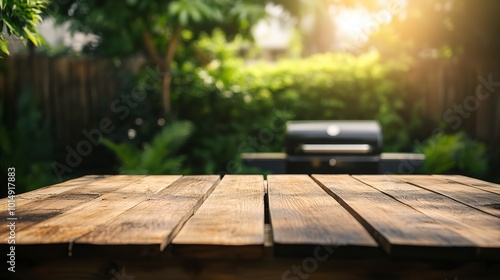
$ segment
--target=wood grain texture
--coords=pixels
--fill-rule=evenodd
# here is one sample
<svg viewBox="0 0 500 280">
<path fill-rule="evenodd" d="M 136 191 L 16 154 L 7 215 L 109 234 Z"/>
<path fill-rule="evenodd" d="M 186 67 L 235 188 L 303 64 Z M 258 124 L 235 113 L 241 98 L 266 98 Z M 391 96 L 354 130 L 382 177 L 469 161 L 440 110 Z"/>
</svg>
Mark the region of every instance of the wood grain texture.
<svg viewBox="0 0 500 280">
<path fill-rule="evenodd" d="M 80 187 L 84 185 L 104 179 L 107 176 L 93 175 L 89 175 L 70 180 L 60 183 L 48 186 L 43 187 L 32 191 L 16 195 L 16 206 L 19 208 L 24 205 L 28 203 L 42 199 L 64 192 Z M 8 197 L 0 199 L 0 209 L 6 209 L 8 204 Z"/>
<path fill-rule="evenodd" d="M 327 246 L 334 247 L 332 253 L 337 256 L 346 255 L 367 255 L 378 251 L 378 246 L 376 242 L 357 220 L 307 175 L 268 175 L 268 192 L 270 217 L 276 254 L 283 256 L 312 256 L 316 246 Z"/>
<path fill-rule="evenodd" d="M 413 184 L 431 191 L 444 195 L 464 204 L 500 218 L 500 196 L 496 194 L 476 188 L 457 183 L 451 182 L 445 179 L 434 176 L 414 175 L 392 175 L 392 177 L 398 180 Z"/>
<path fill-rule="evenodd" d="M 18 219 L 16 226 L 17 231 L 27 228 L 63 213 L 79 205 L 92 200 L 110 191 L 112 191 L 124 186 L 124 183 L 130 183 L 130 176 L 116 176 L 112 177 L 96 176 L 85 176 L 83 177 L 55 185 L 36 190 L 32 192 L 20 195 L 26 198 L 20 201 L 16 200 L 16 215 Z M 0 236 L 7 236 L 9 229 L 6 227 L 0 227 Z M 0 219 L 6 219 L 8 214 L 7 212 L 0 212 Z M 6 242 L 7 238 L 0 240 L 0 244 Z M 134 180 L 139 180 L 143 176 L 137 176 Z"/>
<path fill-rule="evenodd" d="M 183 257 L 194 258 L 257 258 L 262 256 L 264 245 L 264 183 L 263 176 L 257 175 L 226 175 L 215 189 L 198 210 L 188 221 L 174 239 L 173 244 L 174 253 Z"/>
<path fill-rule="evenodd" d="M 388 176 L 376 175 L 361 175 L 353 177 L 371 186 L 405 204 L 421 212 L 442 224 L 452 229 L 472 242 L 476 245 L 478 255 L 482 257 L 500 260 L 500 219 L 492 216 L 453 200 L 447 197 L 394 179 Z"/>
<path fill-rule="evenodd" d="M 60 244 L 65 244 L 69 245 L 71 255 L 71 242 L 95 229 L 97 227 L 108 222 L 125 211 L 131 208 L 160 191 L 182 176 L 147 176 L 137 181 L 138 176 L 126 176 L 127 180 L 123 180 L 119 183 L 124 186 L 104 195 L 98 198 L 82 204 L 69 210 L 66 212 L 29 228 L 17 232 L 16 246 L 27 245 Z M 94 187 L 99 188 L 99 186 L 94 186 L 85 188 L 88 190 Z M 60 254 L 64 252 L 49 252 L 55 254 Z M 107 186 L 102 186 L 104 190 Z"/>
<path fill-rule="evenodd" d="M 460 175 L 433 175 L 433 177 L 441 178 L 446 180 L 471 186 L 480 189 L 490 192 L 495 193 L 500 195 L 500 185 L 498 184 L 492 183 L 485 181 L 473 178 Z"/>
<path fill-rule="evenodd" d="M 213 190 L 221 178 L 216 175 L 206 176 L 185 176 L 134 207 L 124 212 L 112 220 L 100 226 L 76 240 L 73 245 L 73 256 L 88 255 L 93 256 L 105 250 L 108 254 L 118 252 L 136 256 L 150 256 L 157 255 L 170 243 L 174 236 L 199 207 Z"/>
<path fill-rule="evenodd" d="M 354 216 L 358 219 L 379 243 L 387 253 L 393 257 L 412 258 L 451 258 L 466 259 L 475 257 L 475 248 L 473 243 L 464 237 L 433 219 L 385 194 L 374 188 L 359 181 L 348 175 L 314 175 L 313 178 L 331 195 L 338 201 Z"/>
</svg>

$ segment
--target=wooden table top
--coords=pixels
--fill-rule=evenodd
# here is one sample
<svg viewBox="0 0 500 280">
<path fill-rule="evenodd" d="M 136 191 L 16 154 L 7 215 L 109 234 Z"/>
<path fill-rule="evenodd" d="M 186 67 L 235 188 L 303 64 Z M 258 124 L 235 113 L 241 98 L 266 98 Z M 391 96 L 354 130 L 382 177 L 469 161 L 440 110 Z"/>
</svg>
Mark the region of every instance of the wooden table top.
<svg viewBox="0 0 500 280">
<path fill-rule="evenodd" d="M 155 256 L 169 250 L 173 257 L 186 258 L 231 258 L 251 259 L 262 258 L 269 250 L 274 257 L 294 257 L 307 256 L 320 249 L 330 252 L 337 258 L 376 258 L 382 255 L 394 259 L 423 259 L 500 260 L 500 185 L 462 176 L 386 175 L 269 175 L 266 180 L 261 175 L 226 175 L 221 179 L 218 175 L 188 176 L 117 176 L 86 176 L 18 195 L 16 199 L 16 256 L 101 256 L 112 255 Z M 9 227 L 0 227 L 0 245 L 8 249 Z M 0 200 L 1 209 L 8 209 L 8 199 Z M 1 211 L 1 217 L 4 221 L 8 218 L 7 211 Z"/>
</svg>

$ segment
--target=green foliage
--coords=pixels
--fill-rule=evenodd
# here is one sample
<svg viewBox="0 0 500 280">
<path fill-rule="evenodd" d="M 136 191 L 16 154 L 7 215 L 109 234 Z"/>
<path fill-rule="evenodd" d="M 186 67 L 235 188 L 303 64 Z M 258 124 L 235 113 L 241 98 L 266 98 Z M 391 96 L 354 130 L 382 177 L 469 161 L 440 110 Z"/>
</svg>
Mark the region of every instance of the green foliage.
<svg viewBox="0 0 500 280">
<path fill-rule="evenodd" d="M 234 34 L 241 32 L 248 33 L 252 21 L 264 14 L 263 1 L 237 0 L 175 0 L 165 1 L 145 0 L 141 1 L 129 0 L 124 2 L 120 0 L 105 1 L 91 0 L 70 0 L 62 4 L 57 4 L 59 22 L 70 22 L 72 29 L 98 35 L 100 39 L 98 44 L 87 46 L 86 50 L 96 53 L 117 57 L 134 54 L 141 50 L 146 54 L 150 65 L 156 65 L 164 74 L 162 88 L 162 99 L 164 116 L 171 116 L 171 82 L 170 78 L 173 61 L 179 49 L 183 44 L 183 40 L 190 41 L 203 31 L 209 31 L 219 26 Z"/>
<path fill-rule="evenodd" d="M 40 45 L 41 39 L 36 28 L 36 27 L 42 20 L 41 14 L 46 7 L 48 2 L 47 0 L 0 0 L 0 29 L 2 33 L 0 36 L 0 50 L 6 54 L 9 54 L 7 39 L 3 35 L 4 29 L 8 35 L 12 35 L 20 39 L 22 39 L 25 44 L 30 41 L 36 46 Z"/>
<path fill-rule="evenodd" d="M 231 3 L 227 1 L 213 1 L 209 2 L 201 0 L 180 0 L 178 1 L 172 1 L 168 8 L 169 14 L 172 18 L 182 26 L 186 26 L 190 23 L 199 23 L 203 21 L 216 21 L 218 22 L 223 21 L 224 17 L 222 13 Z"/>
<path fill-rule="evenodd" d="M 51 132 L 48 121 L 43 119 L 42 115 L 38 108 L 35 98 L 28 91 L 21 94 L 17 103 L 17 117 L 14 125 L 8 125 L 3 118 L 0 124 L 0 151 L 3 160 L 0 164 L 3 172 L 9 167 L 15 167 L 17 176 L 16 177 L 17 182 L 16 186 L 17 192 L 22 192 L 32 190 L 50 184 L 55 183 L 56 179 L 53 175 L 50 165 L 53 159 L 53 144 Z M 3 116 L 3 102 L 0 102 L 0 116 Z"/>
<path fill-rule="evenodd" d="M 244 31 L 248 31 L 251 22 L 262 15 L 264 11 L 262 1 L 228 0 L 173 0 L 165 1 L 145 0 L 141 1 L 133 0 L 124 1 L 120 0 L 105 1 L 95 0 L 70 0 L 63 3 L 53 3 L 57 8 L 52 9 L 58 11 L 57 17 L 59 22 L 70 21 L 72 30 L 100 35 L 100 41 L 97 46 L 88 46 L 86 50 L 106 55 L 117 56 L 129 55 L 141 50 L 149 53 L 148 47 L 154 47 L 159 55 L 162 55 L 165 48 L 171 38 L 175 28 L 179 27 L 190 31 L 196 36 L 201 32 L 213 30 L 217 26 L 224 28 L 233 34 Z"/>
<path fill-rule="evenodd" d="M 488 170 L 486 151 L 485 145 L 469 138 L 465 133 L 460 132 L 453 134 L 438 134 L 427 140 L 423 146 L 417 147 L 417 151 L 425 154 L 426 158 L 421 169 L 422 173 L 435 174 L 450 173 L 461 174 L 476 177 L 483 177 Z"/>
<path fill-rule="evenodd" d="M 376 53 L 359 57 L 346 54 L 325 54 L 317 55 L 304 59 L 282 60 L 276 64 L 262 63 L 247 68 L 240 77 L 246 89 L 256 92 L 254 98 L 265 100 L 275 100 L 285 103 L 289 100 L 293 100 L 295 96 L 301 95 L 315 104 L 300 102 L 293 104 L 297 111 L 302 111 L 298 117 L 307 118 L 313 118 L 318 111 L 326 117 L 333 117 L 343 114 L 348 110 L 353 109 L 348 102 L 339 100 L 327 100 L 331 97 L 343 97 L 363 101 L 371 95 L 378 99 L 378 89 L 382 94 L 394 86 L 391 81 L 383 80 L 386 76 L 386 70 L 377 60 Z M 371 85 L 377 83 L 382 85 L 378 88 L 372 89 Z M 365 104 L 371 107 L 370 111 L 376 109 L 376 104 Z M 365 79 L 369 82 L 364 83 Z"/>
<path fill-rule="evenodd" d="M 340 53 L 316 55 L 305 59 L 284 60 L 274 64 L 261 64 L 253 66 L 247 68 L 238 79 L 244 83 L 243 87 L 247 93 L 251 94 L 254 103 L 268 103 L 269 108 L 286 108 L 296 119 L 319 120 L 326 119 L 330 120 L 353 119 L 376 119 L 380 121 L 384 130 L 385 151 L 399 151 L 408 147 L 410 133 L 414 126 L 408 126 L 408 113 L 404 101 L 402 86 L 397 79 L 404 71 L 404 65 L 381 61 L 377 53 L 373 52 L 358 56 Z"/>
<path fill-rule="evenodd" d="M 254 65 L 245 65 L 243 61 L 236 56 L 243 42 L 239 37 L 227 42 L 222 32 L 215 32 L 210 36 L 203 36 L 192 48 L 193 54 L 184 49 L 174 70 L 172 94 L 174 112 L 178 118 L 192 121 L 196 127 L 195 133 L 183 150 L 188 156 L 188 163 L 195 173 L 236 172 L 248 172 L 236 163 L 237 168 L 231 165 L 238 162 L 238 154 L 245 152 L 281 152 L 283 148 L 284 125 L 287 120 L 298 119 L 322 120 L 320 119 L 376 119 L 381 122 L 384 130 L 384 151 L 410 151 L 412 136 L 419 126 L 418 118 L 414 118 L 414 110 L 409 110 L 405 105 L 402 77 L 408 68 L 408 62 L 383 62 L 376 53 L 369 53 L 359 57 L 347 54 L 324 54 L 302 59 L 288 59 L 273 63 L 262 62 Z"/>
<path fill-rule="evenodd" d="M 125 174 L 173 174 L 186 173 L 183 170 L 183 163 L 185 157 L 176 153 L 186 141 L 193 131 L 193 125 L 189 122 L 184 121 L 182 122 L 178 121 L 166 126 L 153 138 L 152 142 L 141 149 L 126 143 L 122 143 L 118 144 L 108 139 L 103 139 L 103 144 L 113 151 L 121 163 L 120 173 Z"/>
</svg>

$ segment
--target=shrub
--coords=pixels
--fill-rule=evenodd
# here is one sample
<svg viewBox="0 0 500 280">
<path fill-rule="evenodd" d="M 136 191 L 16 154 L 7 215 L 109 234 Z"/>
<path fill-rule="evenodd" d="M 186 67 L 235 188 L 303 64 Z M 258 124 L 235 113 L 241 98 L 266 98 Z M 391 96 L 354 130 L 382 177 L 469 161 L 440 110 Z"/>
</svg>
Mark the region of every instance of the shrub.
<svg viewBox="0 0 500 280">
<path fill-rule="evenodd" d="M 441 174 L 446 173 L 461 174 L 476 177 L 483 177 L 488 170 L 488 162 L 486 154 L 486 149 L 485 145 L 471 139 L 463 132 L 452 134 L 439 134 L 427 140 L 422 147 L 417 147 L 417 151 L 425 153 L 426 158 L 421 168 L 420 172 L 431 174 Z"/>
<path fill-rule="evenodd" d="M 103 139 L 103 144 L 113 151 L 120 161 L 121 165 L 120 174 L 156 174 L 154 175 L 188 173 L 183 168 L 184 156 L 177 153 L 179 149 L 186 141 L 192 133 L 193 127 L 190 122 L 184 121 L 182 122 L 174 122 L 164 127 L 153 139 L 149 145 L 140 149 L 133 145 L 126 143 L 116 143 L 108 139 Z"/>
<path fill-rule="evenodd" d="M 275 64 L 259 64 L 244 69 L 236 81 L 243 81 L 246 92 L 250 94 L 257 104 L 270 103 L 266 106 L 277 108 L 285 108 L 297 119 L 314 120 L 375 119 L 380 121 L 384 130 L 384 151 L 398 151 L 409 147 L 409 131 L 415 127 L 408 125 L 409 116 L 405 116 L 404 95 L 398 82 L 398 76 L 404 73 L 404 66 L 381 61 L 379 55 L 375 52 L 358 56 L 342 53 L 319 54 L 305 59 L 284 60 Z"/>
<path fill-rule="evenodd" d="M 381 122 L 383 129 L 385 151 L 399 151 L 412 149 L 410 141 L 412 133 L 420 124 L 413 118 L 412 112 L 405 107 L 403 87 L 400 82 L 408 66 L 406 62 L 382 62 L 378 54 L 374 52 L 359 56 L 347 54 L 323 54 L 301 59 L 286 59 L 277 63 L 263 62 L 247 66 L 236 55 L 238 48 L 234 46 L 235 42 L 227 42 L 221 33 L 200 40 L 195 47 L 195 54 L 186 54 L 176 67 L 172 94 L 174 110 L 178 118 L 192 121 L 195 127 L 193 136 L 183 150 L 188 156 L 189 165 L 197 173 L 233 172 L 227 165 L 236 160 L 241 152 L 279 152 L 283 150 L 284 125 L 287 120 L 306 119 L 310 120 L 375 119 Z M 246 170 L 238 168 L 236 172 L 245 172 Z"/>
<path fill-rule="evenodd" d="M 53 136 L 47 119 L 43 118 L 34 95 L 31 92 L 25 91 L 19 97 L 17 101 L 15 122 L 6 123 L 6 118 L 3 111 L 4 105 L 2 100 L 0 100 L 0 152 L 2 160 L 0 164 L 3 173 L 7 171 L 7 168 L 14 167 L 16 170 L 16 193 L 19 193 L 36 189 L 43 186 L 55 183 L 57 180 L 53 174 L 50 163 L 54 160 L 53 155 Z"/>
</svg>

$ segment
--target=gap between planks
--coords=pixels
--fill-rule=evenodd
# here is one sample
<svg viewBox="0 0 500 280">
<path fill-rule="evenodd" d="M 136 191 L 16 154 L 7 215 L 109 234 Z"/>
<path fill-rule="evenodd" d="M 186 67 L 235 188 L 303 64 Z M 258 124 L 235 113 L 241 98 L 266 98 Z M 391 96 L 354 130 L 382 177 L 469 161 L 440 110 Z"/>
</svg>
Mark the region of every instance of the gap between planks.
<svg viewBox="0 0 500 280">
<path fill-rule="evenodd" d="M 90 232 L 99 226 L 106 223 L 123 212 L 138 204 L 169 185 L 182 176 L 152 176 L 144 177 L 137 181 L 135 176 L 129 176 L 130 180 L 123 182 L 124 187 L 105 194 L 96 199 L 90 201 L 79 205 L 57 216 L 18 232 L 18 237 L 15 245 L 29 247 L 38 246 L 44 250 L 39 252 L 40 253 L 60 255 L 67 255 L 73 241 Z M 66 251 L 61 251 L 65 244 L 67 246 Z"/>
<path fill-rule="evenodd" d="M 311 256 L 318 250 L 323 250 L 322 246 L 334 251 L 333 254 L 338 257 L 353 256 L 372 256 L 379 253 L 379 247 L 372 237 L 354 217 L 307 175 L 268 175 L 268 193 L 270 217 L 276 256 L 294 256 L 298 257 Z"/>
<path fill-rule="evenodd" d="M 205 200 L 212 192 L 220 181 L 220 175 L 206 175 L 204 176 L 185 176 L 155 194 L 148 199 L 127 210 L 105 224 L 99 226 L 92 231 L 73 241 L 73 255 L 94 255 L 100 252 L 115 253 L 122 253 L 137 256 L 154 256 L 163 251 L 184 224 L 197 210 Z"/>
<path fill-rule="evenodd" d="M 16 224 L 16 230 L 19 231 L 37 224 L 63 213 L 79 205 L 92 200 L 104 194 L 125 186 L 124 182 L 129 182 L 132 177 L 125 175 L 112 176 L 114 177 L 104 176 L 86 176 L 64 182 L 19 195 L 20 198 L 16 197 L 16 213 L 19 223 Z M 0 230 L 0 235 L 8 234 L 8 228 L 1 227 Z M 138 180 L 144 176 L 134 176 L 135 180 Z M 5 218 L 1 214 L 0 218 Z"/>
<path fill-rule="evenodd" d="M 500 195 L 500 185 L 485 181 L 460 175 L 431 175 L 434 177 L 445 179 L 452 182 L 466 185 L 475 188 Z"/>
<path fill-rule="evenodd" d="M 477 250 L 476 251 L 479 257 L 493 259 L 500 259 L 500 219 L 458 202 L 443 195 L 400 181 L 388 176 L 380 175 L 358 175 L 353 177 L 362 182 L 369 185 L 403 203 L 421 212 L 442 224 L 452 229 L 472 242 L 476 244 Z"/>
<path fill-rule="evenodd" d="M 391 175 L 391 177 L 397 180 L 409 183 L 428 190 L 448 197 L 456 201 L 478 210 L 496 217 L 500 219 L 500 196 L 494 193 L 459 183 L 455 183 L 442 177 L 435 176 L 413 175 Z"/>
<path fill-rule="evenodd" d="M 198 210 L 187 222 L 173 240 L 173 250 L 175 255 L 190 258 L 259 258 L 263 256 L 265 235 L 264 231 L 264 181 L 262 175 L 226 175 L 212 193 L 205 201 Z"/>
<path fill-rule="evenodd" d="M 422 213 L 381 192 L 375 188 L 348 175 L 313 175 L 313 179 L 317 181 L 323 188 L 346 208 L 356 219 L 360 221 L 390 256 L 405 258 L 427 258 L 432 259 L 441 258 L 446 259 L 453 258 L 464 259 L 476 257 L 476 248 L 474 243 Z"/>
</svg>

